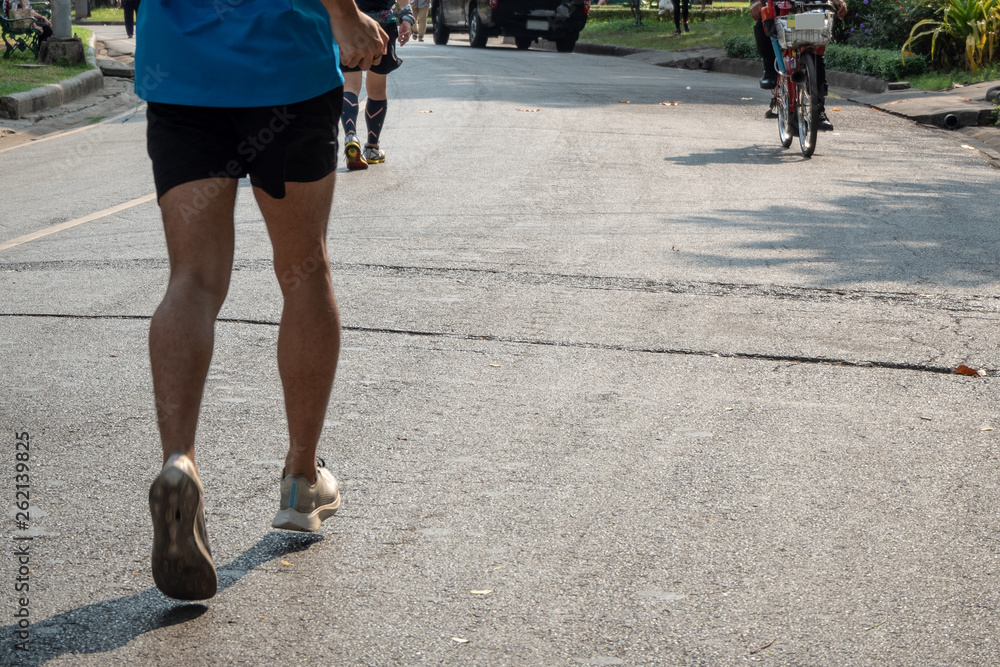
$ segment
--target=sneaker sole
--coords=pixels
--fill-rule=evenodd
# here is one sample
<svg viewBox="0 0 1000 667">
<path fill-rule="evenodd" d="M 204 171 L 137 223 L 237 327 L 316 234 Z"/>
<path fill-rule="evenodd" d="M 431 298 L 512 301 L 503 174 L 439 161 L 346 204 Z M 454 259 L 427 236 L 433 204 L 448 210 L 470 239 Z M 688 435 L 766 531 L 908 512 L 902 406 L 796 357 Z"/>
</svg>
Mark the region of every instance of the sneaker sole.
<svg viewBox="0 0 1000 667">
<path fill-rule="evenodd" d="M 215 596 L 218 584 L 217 573 L 207 545 L 198 531 L 197 522 L 202 505 L 202 493 L 196 480 L 178 468 L 168 468 L 156 478 L 150 488 L 149 501 L 154 533 L 152 559 L 152 574 L 157 587 L 163 594 L 178 600 L 204 600 Z"/>
<path fill-rule="evenodd" d="M 322 522 L 331 516 L 339 509 L 341 502 L 339 493 L 335 502 L 320 507 L 307 514 L 298 511 L 291 508 L 278 511 L 272 522 L 272 528 L 304 532 L 314 532 L 319 529 Z"/>
<path fill-rule="evenodd" d="M 368 168 L 368 164 L 362 156 L 360 145 L 352 142 L 347 144 L 345 147 L 346 165 L 349 170 L 363 170 Z"/>
<path fill-rule="evenodd" d="M 381 164 L 386 162 L 386 158 L 383 156 L 384 157 L 376 158 L 372 158 L 370 159 L 366 158 L 367 163 L 370 164 Z"/>
</svg>

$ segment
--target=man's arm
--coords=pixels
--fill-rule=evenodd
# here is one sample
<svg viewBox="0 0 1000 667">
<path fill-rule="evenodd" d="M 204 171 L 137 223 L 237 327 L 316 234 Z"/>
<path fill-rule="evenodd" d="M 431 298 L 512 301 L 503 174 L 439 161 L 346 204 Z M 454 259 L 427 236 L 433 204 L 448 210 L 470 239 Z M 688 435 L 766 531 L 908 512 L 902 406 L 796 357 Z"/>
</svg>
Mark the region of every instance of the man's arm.
<svg viewBox="0 0 1000 667">
<path fill-rule="evenodd" d="M 412 32 L 412 26 L 417 23 L 411 7 L 412 3 L 407 2 L 407 4 L 401 7 L 398 14 L 399 18 L 399 35 L 398 39 L 400 46 L 404 45 L 410 39 Z"/>
<path fill-rule="evenodd" d="M 386 52 L 388 37 L 375 20 L 360 12 L 353 0 L 320 0 L 330 15 L 333 34 L 340 48 L 341 63 L 350 67 L 358 67 L 365 71 L 378 62 Z"/>
</svg>

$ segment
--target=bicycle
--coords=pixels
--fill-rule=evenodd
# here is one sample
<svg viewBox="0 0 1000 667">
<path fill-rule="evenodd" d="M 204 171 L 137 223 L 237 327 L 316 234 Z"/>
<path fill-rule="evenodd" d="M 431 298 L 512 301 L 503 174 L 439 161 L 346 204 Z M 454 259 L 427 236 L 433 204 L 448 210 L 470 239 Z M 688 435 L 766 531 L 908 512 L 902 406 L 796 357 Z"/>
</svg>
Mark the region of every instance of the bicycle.
<svg viewBox="0 0 1000 667">
<path fill-rule="evenodd" d="M 767 0 L 760 10 L 765 32 L 770 36 L 776 52 L 776 65 L 779 77 L 778 85 L 774 88 L 772 106 L 777 108 L 780 141 L 783 148 L 790 147 L 794 134 L 798 134 L 801 150 L 805 157 L 811 157 L 815 150 L 820 114 L 824 101 L 820 82 L 817 77 L 816 58 L 824 55 L 826 46 L 831 40 L 836 9 L 833 5 L 823 0 Z"/>
</svg>

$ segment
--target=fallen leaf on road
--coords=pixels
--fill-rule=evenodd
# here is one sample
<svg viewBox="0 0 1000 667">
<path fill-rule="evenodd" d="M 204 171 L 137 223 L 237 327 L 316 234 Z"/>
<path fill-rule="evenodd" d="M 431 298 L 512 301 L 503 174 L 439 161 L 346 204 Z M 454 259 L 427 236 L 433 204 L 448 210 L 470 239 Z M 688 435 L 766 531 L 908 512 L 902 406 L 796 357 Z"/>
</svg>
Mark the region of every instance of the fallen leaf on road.
<svg viewBox="0 0 1000 667">
<path fill-rule="evenodd" d="M 281 560 L 281 565 L 289 567 L 292 567 L 293 565 L 292 563 L 287 561 L 288 560 Z"/>
<path fill-rule="evenodd" d="M 506 565 L 499 565 L 501 566 L 494 567 L 493 570 L 498 570 L 506 568 Z"/>
<path fill-rule="evenodd" d="M 433 113 L 433 110 L 421 110 L 420 113 Z"/>
<path fill-rule="evenodd" d="M 628 104 L 631 103 L 627 100 L 619 100 L 618 102 L 621 104 Z"/>
<path fill-rule="evenodd" d="M 675 101 L 667 101 L 659 103 L 662 106 L 675 106 L 679 105 L 679 102 Z"/>
<path fill-rule="evenodd" d="M 493 367 L 498 368 L 502 366 L 499 364 L 489 364 L 490 367 Z"/>
<path fill-rule="evenodd" d="M 841 108 L 835 107 L 831 110 L 839 112 L 840 110 L 841 112 Z"/>
<path fill-rule="evenodd" d="M 994 430 L 994 428 L 992 427 L 983 427 L 978 430 L 981 432 L 995 431 Z"/>
<path fill-rule="evenodd" d="M 909 101 L 905 99 L 901 99 L 891 102 L 887 103 L 886 106 L 894 105 L 899 103 Z"/>
<path fill-rule="evenodd" d="M 452 637 L 452 641 L 459 643 L 469 643 L 470 641 L 469 639 L 456 637 Z"/>
<path fill-rule="evenodd" d="M 973 100 L 969 99 L 963 99 L 960 101 L 965 102 L 970 102 Z"/>
<path fill-rule="evenodd" d="M 516 111 L 523 112 L 539 112 L 542 110 L 538 109 L 516 109 Z"/>
<path fill-rule="evenodd" d="M 921 420 L 932 421 L 932 417 L 922 416 L 920 418 Z"/>
<path fill-rule="evenodd" d="M 777 637 L 776 637 L 766 644 L 755 649 L 750 650 L 750 654 L 755 654 L 763 650 L 768 648 L 775 643 Z"/>
<path fill-rule="evenodd" d="M 488 595 L 494 592 L 490 589 L 486 589 L 484 590 L 471 590 L 470 593 L 474 595 Z"/>
<path fill-rule="evenodd" d="M 679 252 L 679 248 L 675 247 L 677 246 L 672 246 L 671 250 L 675 252 Z"/>
<path fill-rule="evenodd" d="M 748 101 L 753 100 L 753 97 L 741 97 L 740 100 L 744 101 Z"/>
<path fill-rule="evenodd" d="M 966 144 L 962 144 L 962 147 L 971 150 L 976 150 L 976 148 L 972 146 Z"/>
<path fill-rule="evenodd" d="M 965 375 L 972 376 L 976 376 L 980 375 L 979 371 L 966 365 L 962 364 L 955 369 L 955 373 Z"/>
<path fill-rule="evenodd" d="M 728 407 L 723 410 L 725 411 L 732 411 L 735 409 L 731 407 Z"/>
</svg>

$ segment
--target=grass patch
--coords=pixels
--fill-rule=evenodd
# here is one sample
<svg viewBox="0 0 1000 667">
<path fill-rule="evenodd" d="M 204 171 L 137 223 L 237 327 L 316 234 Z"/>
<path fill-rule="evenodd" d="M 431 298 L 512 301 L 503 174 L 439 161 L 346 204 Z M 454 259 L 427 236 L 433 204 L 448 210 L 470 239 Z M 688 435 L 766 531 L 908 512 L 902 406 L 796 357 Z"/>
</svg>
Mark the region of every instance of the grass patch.
<svg viewBox="0 0 1000 667">
<path fill-rule="evenodd" d="M 73 26 L 72 31 L 73 35 L 80 38 L 83 42 L 86 48 L 90 43 L 90 41 L 93 36 L 93 32 L 86 28 L 79 26 Z"/>
<path fill-rule="evenodd" d="M 944 90 L 949 88 L 954 84 L 966 85 L 988 81 L 1000 80 L 1000 63 L 995 63 L 980 69 L 975 73 L 958 70 L 953 70 L 949 72 L 929 72 L 923 75 L 910 78 L 911 87 L 920 90 Z"/>
<path fill-rule="evenodd" d="M 691 32 L 675 36 L 673 19 L 670 15 L 658 16 L 655 12 L 644 18 L 643 26 L 635 26 L 632 18 L 619 18 L 611 20 L 603 20 L 594 17 L 593 11 L 580 37 L 581 41 L 593 42 L 641 48 L 659 49 L 672 51 L 695 48 L 722 48 L 723 39 L 735 35 L 753 35 L 753 23 L 744 11 L 714 14 L 711 20 L 702 20 L 693 6 L 689 18 Z"/>
<path fill-rule="evenodd" d="M 97 7 L 92 9 L 89 16 L 86 20 L 97 21 L 120 22 L 124 22 L 124 10 L 112 7 Z"/>
<path fill-rule="evenodd" d="M 40 67 L 25 68 L 17 65 L 38 64 L 33 55 L 30 51 L 26 52 L 15 51 L 8 60 L 0 59 L 0 97 L 28 90 L 53 83 L 57 83 L 86 71 L 91 67 L 85 63 L 77 66 L 44 65 Z M 75 25 L 72 32 L 88 43 L 91 32 Z"/>
</svg>

